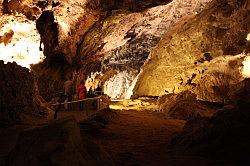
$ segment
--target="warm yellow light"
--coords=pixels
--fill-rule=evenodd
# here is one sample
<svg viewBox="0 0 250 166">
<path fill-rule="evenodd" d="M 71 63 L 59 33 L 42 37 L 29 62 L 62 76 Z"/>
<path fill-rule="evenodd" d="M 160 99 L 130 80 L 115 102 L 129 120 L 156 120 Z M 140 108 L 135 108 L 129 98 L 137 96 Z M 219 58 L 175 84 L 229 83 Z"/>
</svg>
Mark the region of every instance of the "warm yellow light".
<svg viewBox="0 0 250 166">
<path fill-rule="evenodd" d="M 250 33 L 248 34 L 246 39 L 249 41 L 250 41 Z"/>
<path fill-rule="evenodd" d="M 44 57 L 43 52 L 39 50 L 40 41 L 40 37 L 37 31 L 36 32 L 35 22 L 29 21 L 18 21 L 13 18 L 11 18 L 15 21 L 8 22 L 2 27 L 0 31 L 0 35 L 3 36 L 5 32 L 7 32 L 11 30 L 15 32 L 10 42 L 6 46 L 4 43 L 0 43 L 0 59 L 4 61 L 5 63 L 14 61 L 18 64 L 24 67 L 30 68 L 30 65 L 38 63 L 44 59 Z"/>
<path fill-rule="evenodd" d="M 124 98 L 129 99 L 133 93 L 134 85 L 135 87 L 138 78 L 134 73 L 126 71 L 123 71 L 119 72 L 104 83 L 104 93 L 111 97 L 113 99 L 119 99 L 117 98 L 126 99 Z"/>
<path fill-rule="evenodd" d="M 243 64 L 242 71 L 242 76 L 245 78 L 250 78 L 250 56 L 246 56 L 245 59 L 242 64 Z"/>
</svg>

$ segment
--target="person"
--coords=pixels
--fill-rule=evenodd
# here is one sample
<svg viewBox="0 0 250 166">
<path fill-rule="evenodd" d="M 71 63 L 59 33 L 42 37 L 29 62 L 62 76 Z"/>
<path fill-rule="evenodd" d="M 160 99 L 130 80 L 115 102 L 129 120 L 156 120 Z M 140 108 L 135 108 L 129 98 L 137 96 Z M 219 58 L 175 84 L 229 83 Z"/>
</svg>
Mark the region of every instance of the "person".
<svg viewBox="0 0 250 166">
<path fill-rule="evenodd" d="M 56 109 L 54 115 L 54 119 L 57 119 L 57 115 L 60 109 L 63 102 L 66 102 L 64 101 L 68 98 L 67 97 L 63 92 L 61 95 L 60 93 L 60 96 L 58 100 L 56 101 L 60 104 L 59 105 Z"/>
<path fill-rule="evenodd" d="M 88 93 L 87 91 L 87 96 L 90 98 L 94 97 L 94 92 L 92 88 L 93 87 L 90 87 Z"/>
<path fill-rule="evenodd" d="M 95 90 L 95 94 L 98 95 L 103 95 L 102 87 L 100 82 L 99 81 L 98 86 Z"/>
<path fill-rule="evenodd" d="M 67 101 L 68 102 L 72 101 L 73 93 L 74 92 L 73 89 L 73 85 L 72 76 L 70 76 L 68 80 L 64 82 L 63 88 L 64 94 L 65 94 L 67 99 L 66 98 L 66 103 Z M 68 105 L 67 103 L 63 106 L 65 107 L 65 110 L 70 110 L 70 105 Z"/>
<path fill-rule="evenodd" d="M 80 85 L 78 87 L 78 100 L 81 100 L 86 99 L 87 94 L 85 93 L 87 93 L 87 89 L 86 88 L 83 79 L 80 83 Z M 83 101 L 81 101 L 80 104 L 80 111 L 83 111 L 83 107 L 84 107 Z"/>
</svg>

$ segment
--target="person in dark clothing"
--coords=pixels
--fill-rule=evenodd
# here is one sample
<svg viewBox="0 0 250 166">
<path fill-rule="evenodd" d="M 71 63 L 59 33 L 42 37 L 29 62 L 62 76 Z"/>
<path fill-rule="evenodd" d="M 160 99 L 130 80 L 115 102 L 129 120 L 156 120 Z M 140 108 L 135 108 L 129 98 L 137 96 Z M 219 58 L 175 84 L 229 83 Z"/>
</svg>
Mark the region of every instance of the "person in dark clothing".
<svg viewBox="0 0 250 166">
<path fill-rule="evenodd" d="M 55 111 L 54 118 L 55 119 L 57 119 L 57 114 L 61 108 L 62 103 L 66 101 L 67 97 L 64 93 L 62 93 L 57 101 L 59 104 L 59 105 Z"/>
<path fill-rule="evenodd" d="M 95 96 L 94 93 L 94 92 L 92 88 L 93 87 L 90 87 L 88 92 L 87 95 L 90 99 L 91 98 Z"/>
<path fill-rule="evenodd" d="M 63 86 L 63 89 L 64 93 L 67 97 L 67 102 L 68 102 L 72 101 L 73 97 L 74 90 L 72 89 L 74 89 L 73 84 L 72 77 L 71 75 L 67 81 L 66 80 Z M 70 104 L 65 104 L 65 108 L 66 110 L 70 110 Z"/>
<path fill-rule="evenodd" d="M 95 94 L 98 95 L 103 95 L 103 91 L 100 83 L 99 83 L 97 88 L 95 90 Z"/>
</svg>

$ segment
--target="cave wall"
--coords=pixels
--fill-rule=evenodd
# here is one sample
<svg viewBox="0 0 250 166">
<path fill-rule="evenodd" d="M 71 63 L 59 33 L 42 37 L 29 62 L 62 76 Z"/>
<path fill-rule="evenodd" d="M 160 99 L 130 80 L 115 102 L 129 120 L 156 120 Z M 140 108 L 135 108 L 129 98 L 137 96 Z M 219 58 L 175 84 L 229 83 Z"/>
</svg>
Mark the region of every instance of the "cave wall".
<svg viewBox="0 0 250 166">
<path fill-rule="evenodd" d="M 81 0 L 77 1 L 63 1 L 57 1 L 60 3 L 53 8 L 49 2 L 44 8 L 43 12 L 37 20 L 36 23 L 37 30 L 39 31 L 42 43 L 43 43 L 43 51 L 46 58 L 42 63 L 32 66 L 32 70 L 35 74 L 38 80 L 38 85 L 40 93 L 45 100 L 50 101 L 54 97 L 58 96 L 58 93 L 62 91 L 62 85 L 69 75 L 71 75 L 75 67 L 73 63 L 73 59 L 77 54 L 77 48 L 85 34 L 99 18 L 100 16 L 97 11 L 91 11 L 85 8 L 85 1 Z"/>
<path fill-rule="evenodd" d="M 45 61 L 32 69 L 36 74 L 39 80 L 39 88 L 41 93 L 46 100 L 50 100 L 52 95 L 62 90 L 62 85 L 65 80 L 67 75 L 74 72 L 79 73 L 77 80 L 84 78 L 86 79 L 92 72 L 102 72 L 103 75 L 109 75 L 110 79 L 118 75 L 110 75 L 110 69 L 114 73 L 124 72 L 127 73 L 134 73 L 128 78 L 122 80 L 127 80 L 132 78 L 136 78 L 141 68 L 148 56 L 151 50 L 159 41 L 162 36 L 168 29 L 182 18 L 199 11 L 210 0 L 202 1 L 192 1 L 194 0 L 185 1 L 177 0 L 172 2 L 168 1 L 157 2 L 151 1 L 140 3 L 133 1 L 120 1 L 116 3 L 109 1 L 114 5 L 105 5 L 107 1 L 91 1 L 95 7 L 89 5 L 82 1 L 76 2 L 72 2 L 60 1 L 60 5 L 53 8 L 49 11 L 44 11 L 37 21 L 37 29 L 42 29 L 40 34 L 44 47 L 43 51 L 46 57 Z M 45 20 L 40 22 L 41 18 L 46 12 L 52 13 L 52 21 Z M 139 6 L 136 11 L 130 8 L 131 5 Z M 104 76 L 105 80 L 109 80 Z M 113 86 L 120 86 L 118 84 Z"/>
<path fill-rule="evenodd" d="M 14 15 L 18 13 L 21 13 L 26 16 L 27 19 L 32 20 L 36 20 L 41 13 L 41 9 L 35 6 L 32 5 L 34 4 L 30 1 L 26 0 L 3 0 L 2 3 L 2 10 L 4 14 L 12 14 Z"/>
<path fill-rule="evenodd" d="M 239 80 L 240 75 L 238 69 L 242 60 L 240 55 L 236 58 L 226 56 L 241 54 L 247 47 L 248 43 L 246 37 L 250 30 L 249 25 L 250 21 L 249 8 L 249 2 L 244 0 L 240 1 L 230 1 L 218 0 L 211 3 L 200 13 L 184 19 L 173 26 L 166 32 L 157 45 L 151 52 L 150 57 L 142 68 L 134 93 L 139 96 L 157 96 L 173 92 L 178 92 L 189 89 L 195 90 L 199 98 L 204 99 L 204 96 L 209 96 L 209 93 L 214 93 L 213 85 L 216 84 L 211 78 L 201 83 L 203 78 L 212 75 L 223 75 L 230 75 L 230 80 Z M 221 101 L 220 97 L 214 98 L 215 94 L 205 98 L 206 100 Z M 209 89 L 205 92 L 200 92 L 199 89 Z M 211 84 L 206 82 L 210 80 Z M 219 78 L 215 76 L 217 80 Z"/>
<path fill-rule="evenodd" d="M 76 63 L 84 64 L 86 61 L 90 61 L 94 59 L 100 61 L 104 59 L 105 60 L 104 64 L 112 64 L 114 61 L 120 64 L 127 60 L 131 63 L 129 67 L 135 68 L 139 69 L 147 58 L 150 52 L 152 47 L 156 46 L 163 34 L 172 26 L 183 18 L 193 14 L 203 8 L 207 1 L 195 1 L 191 0 L 184 2 L 177 0 L 167 4 L 156 6 L 140 12 L 133 12 L 125 10 L 115 10 L 109 15 L 103 19 L 100 19 L 88 32 L 84 37 L 83 42 L 79 46 L 79 51 L 77 56 L 75 59 Z M 132 62 L 140 63 L 136 66 Z"/>
<path fill-rule="evenodd" d="M 202 80 L 210 80 L 213 78 L 218 79 L 213 73 L 220 71 L 222 75 L 227 75 L 229 71 L 233 77 L 229 76 L 231 80 L 238 79 L 239 75 L 237 68 L 241 65 L 242 57 L 223 57 L 226 55 L 236 55 L 241 53 L 249 45 L 245 39 L 249 31 L 248 27 L 249 21 L 248 10 L 249 12 L 249 5 L 247 1 L 226 1 L 220 0 L 214 1 L 210 4 L 210 0 L 189 0 L 184 2 L 180 0 L 168 1 L 141 1 L 139 2 L 131 0 L 115 1 L 104 1 L 100 0 L 92 1 L 84 1 L 80 0 L 75 2 L 61 0 L 58 5 L 54 6 L 50 4 L 44 8 L 40 7 L 34 0 L 33 4 L 45 12 L 51 11 L 54 18 L 51 22 L 47 21 L 42 22 L 42 26 L 37 26 L 44 30 L 40 35 L 44 46 L 43 50 L 46 57 L 45 61 L 32 69 L 36 73 L 41 94 L 49 101 L 52 97 L 47 94 L 54 94 L 61 91 L 62 85 L 68 74 L 75 73 L 81 73 L 77 79 L 78 80 L 85 78 L 93 72 L 102 72 L 102 75 L 107 75 L 111 78 L 104 77 L 107 81 L 119 75 L 119 72 L 134 73 L 128 77 L 135 78 L 139 78 L 134 90 L 135 96 L 158 96 L 166 93 L 179 92 L 184 90 L 191 89 L 199 93 L 198 97 L 203 99 L 207 92 L 199 92 L 207 86 L 211 89 L 211 84 L 205 86 Z M 116 89 L 120 84 L 114 84 L 112 89 Z M 212 81 L 212 88 L 216 82 Z M 209 100 L 215 96 L 207 98 Z M 131 85 L 125 87 L 131 88 Z M 219 96 L 217 100 L 221 100 Z"/>
<path fill-rule="evenodd" d="M 0 60 L 0 86 L 1 84 L 0 93 L 0 127 L 11 125 L 11 124 L 22 123 L 22 115 L 26 114 L 29 115 L 33 115 L 38 114 L 39 111 L 35 101 L 36 92 L 33 75 L 29 71 L 29 69 L 21 67 L 15 63 L 10 63 L 4 64 L 4 62 Z"/>
<path fill-rule="evenodd" d="M 210 1 L 195 1 L 191 0 L 183 2 L 179 0 L 174 1 L 153 7 L 149 7 L 141 11 L 135 11 L 120 7 L 114 10 L 98 21 L 85 35 L 83 41 L 78 48 L 78 54 L 74 60 L 74 64 L 85 70 L 87 75 L 95 71 L 101 72 L 105 75 L 109 75 L 109 70 L 115 70 L 117 74 L 118 72 L 134 73 L 130 78 L 123 78 L 126 79 L 136 78 L 139 72 L 141 67 L 149 56 L 151 49 L 157 45 L 164 33 L 168 31 L 172 26 L 181 20 L 181 19 L 200 11 Z M 120 84 L 116 84 L 112 89 L 117 89 Z M 118 75 L 110 75 L 110 79 L 117 76 Z M 132 81 L 129 86 L 129 88 L 132 84 Z M 125 95 L 121 94 L 120 97 Z M 132 0 L 131 3 L 135 3 Z M 99 65 L 92 65 L 97 64 Z"/>
<path fill-rule="evenodd" d="M 166 4 L 172 1 L 173 0 L 88 0 L 86 4 L 86 6 L 92 10 L 108 11 L 109 12 L 113 10 L 120 10 L 120 9 L 134 12 L 138 12 L 146 9 L 152 7 Z"/>
</svg>

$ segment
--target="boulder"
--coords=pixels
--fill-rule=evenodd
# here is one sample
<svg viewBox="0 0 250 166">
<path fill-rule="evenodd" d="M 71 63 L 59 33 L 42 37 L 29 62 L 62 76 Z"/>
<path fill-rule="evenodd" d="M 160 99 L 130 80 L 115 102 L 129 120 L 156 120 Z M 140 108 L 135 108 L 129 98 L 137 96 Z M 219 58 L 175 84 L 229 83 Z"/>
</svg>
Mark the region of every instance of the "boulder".
<svg viewBox="0 0 250 166">
<path fill-rule="evenodd" d="M 98 112 L 89 116 L 86 120 L 82 121 L 79 123 L 81 127 L 80 126 L 82 132 L 89 134 L 94 135 L 92 134 L 97 134 L 101 128 L 102 129 L 105 128 L 108 123 L 116 116 L 116 113 L 108 108 L 104 108 Z"/>
<path fill-rule="evenodd" d="M 178 94 L 170 94 L 164 95 L 158 100 L 160 111 L 161 111 L 167 115 L 167 116 L 172 118 L 177 119 L 187 120 L 199 117 L 211 117 L 216 111 L 196 99 L 196 95 L 190 91 L 185 91 Z"/>
</svg>

